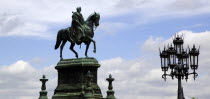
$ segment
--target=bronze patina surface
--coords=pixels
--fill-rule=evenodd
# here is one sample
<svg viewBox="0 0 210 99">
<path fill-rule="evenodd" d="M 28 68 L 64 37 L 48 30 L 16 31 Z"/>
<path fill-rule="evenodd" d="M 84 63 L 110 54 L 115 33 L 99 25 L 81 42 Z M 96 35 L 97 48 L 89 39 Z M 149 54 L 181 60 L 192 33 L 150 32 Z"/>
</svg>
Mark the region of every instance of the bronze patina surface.
<svg viewBox="0 0 210 99">
<path fill-rule="evenodd" d="M 109 84 L 109 89 L 107 92 L 107 98 L 103 98 L 100 87 L 98 86 L 97 79 L 97 71 L 100 66 L 98 62 L 95 58 L 89 57 L 87 55 L 90 43 L 93 42 L 94 46 L 93 52 L 96 53 L 96 43 L 93 39 L 94 35 L 94 32 L 97 26 L 99 26 L 100 14 L 95 12 L 90 15 L 89 16 L 86 21 L 84 19 L 82 14 L 81 13 L 81 7 L 77 7 L 76 12 L 72 12 L 72 22 L 71 27 L 65 28 L 67 29 L 62 29 L 58 31 L 57 38 L 55 46 L 55 49 L 58 49 L 60 46 L 60 60 L 55 67 L 58 73 L 58 81 L 56 89 L 54 90 L 54 94 L 51 99 L 116 99 L 114 95 L 114 93 L 111 82 L 115 79 L 110 76 L 109 80 L 108 78 Z M 71 42 L 70 49 L 74 54 L 75 54 L 76 58 L 70 59 L 63 59 L 62 54 L 62 52 L 63 48 L 67 41 Z M 74 49 L 75 44 L 80 45 L 80 47 L 83 42 L 86 46 L 85 54 L 86 58 L 78 58 L 78 54 Z"/>
<path fill-rule="evenodd" d="M 58 85 L 54 92 L 54 97 L 53 95 L 52 99 L 84 99 L 81 97 L 84 97 L 85 90 L 87 86 L 86 84 L 87 80 L 85 76 L 89 70 L 92 76 L 93 75 L 91 82 L 92 93 L 96 99 L 100 99 L 103 97 L 101 92 L 100 88 L 97 83 L 97 69 L 101 66 L 95 58 L 76 58 L 74 59 L 64 59 L 58 62 L 57 66 L 55 68 L 58 72 Z"/>
<path fill-rule="evenodd" d="M 85 56 L 88 57 L 87 53 L 89 48 L 90 43 L 93 42 L 94 46 L 94 48 L 93 52 L 96 53 L 96 43 L 94 39 L 93 41 L 94 34 L 94 30 L 99 26 L 100 14 L 95 12 L 88 17 L 86 21 L 84 21 L 84 19 L 81 13 L 81 7 L 77 7 L 77 11 L 75 12 L 73 12 L 72 19 L 72 23 L 71 27 L 65 28 L 67 29 L 62 29 L 58 31 L 56 43 L 54 48 L 57 49 L 60 47 L 60 57 L 61 61 L 63 59 L 62 55 L 62 51 L 64 46 L 68 40 L 71 43 L 70 48 L 70 49 L 75 55 L 78 59 L 78 54 L 74 49 L 75 44 L 80 45 L 82 44 L 80 43 L 84 43 L 86 46 Z"/>
</svg>

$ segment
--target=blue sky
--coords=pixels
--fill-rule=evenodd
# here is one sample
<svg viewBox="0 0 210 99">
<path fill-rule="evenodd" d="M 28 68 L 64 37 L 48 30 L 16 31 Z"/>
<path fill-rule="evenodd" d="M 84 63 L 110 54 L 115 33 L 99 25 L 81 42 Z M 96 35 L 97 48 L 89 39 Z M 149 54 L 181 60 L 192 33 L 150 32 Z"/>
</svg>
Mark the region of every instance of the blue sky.
<svg viewBox="0 0 210 99">
<path fill-rule="evenodd" d="M 151 36 L 160 36 L 164 38 L 169 38 L 177 32 L 181 30 L 190 30 L 196 32 L 200 32 L 209 30 L 210 26 L 209 24 L 210 22 L 209 20 L 210 14 L 205 14 L 203 15 L 199 15 L 187 17 L 183 17 L 166 19 L 160 19 L 154 22 L 145 23 L 143 24 L 139 24 L 135 25 L 135 21 L 131 19 L 127 19 L 131 15 L 126 15 L 116 16 L 112 18 L 107 18 L 101 19 L 101 25 L 104 22 L 119 22 L 127 25 L 122 28 L 117 30 L 112 34 L 110 30 L 110 34 L 105 34 L 103 30 L 100 31 L 96 30 L 95 38 L 97 42 L 97 54 L 95 54 L 91 51 L 92 47 L 91 45 L 89 52 L 90 56 L 97 57 L 101 60 L 114 57 L 122 57 L 126 59 L 133 59 L 141 56 L 141 51 L 140 47 L 144 42 L 147 39 Z M 52 64 L 52 61 L 59 61 L 59 50 L 54 50 L 53 48 L 55 43 L 55 39 L 58 30 L 64 28 L 68 27 L 71 23 L 70 22 L 71 18 L 69 18 L 69 22 L 65 24 L 49 25 L 51 29 L 49 31 L 54 38 L 47 39 L 43 38 L 22 36 L 11 36 L 1 37 L 0 41 L 1 43 L 1 56 L 2 60 L 1 65 L 8 64 L 18 60 L 24 60 L 29 61 L 34 58 L 38 57 L 44 59 L 46 62 L 41 66 L 35 66 L 38 68 Z M 71 43 L 67 43 L 64 50 L 64 57 L 69 58 L 74 58 L 73 53 L 68 49 Z M 75 46 L 80 53 L 78 54 L 83 57 L 84 57 L 85 44 L 84 46 L 83 44 L 82 49 L 78 49 L 79 46 Z M 111 23 L 106 25 L 112 25 Z M 97 28 L 100 29 L 100 26 Z"/>
<path fill-rule="evenodd" d="M 107 83 L 104 79 L 111 73 L 116 77 L 116 83 L 120 83 L 120 85 L 116 85 L 116 96 L 120 99 L 128 99 L 126 98 L 139 99 L 142 97 L 149 99 L 155 98 L 160 99 L 164 99 L 168 98 L 172 99 L 176 99 L 176 91 L 177 85 L 176 81 L 169 80 L 165 84 L 161 76 L 158 47 L 163 48 L 164 44 L 170 43 L 171 37 L 177 33 L 185 35 L 186 43 L 192 46 L 192 44 L 201 45 L 202 51 L 200 64 L 204 66 L 198 71 L 201 75 L 197 82 L 193 83 L 192 79 L 188 83 L 184 83 L 184 89 L 186 97 L 188 99 L 197 95 L 198 99 L 207 99 L 210 88 L 208 82 L 204 83 L 204 79 L 210 79 L 208 76 L 210 71 L 209 67 L 205 65 L 210 63 L 208 51 L 210 47 L 208 43 L 210 40 L 210 1 L 206 0 L 170 0 L 129 0 L 125 1 L 121 0 L 115 0 L 107 2 L 106 0 L 97 1 L 93 0 L 88 1 L 78 0 L 80 1 L 66 0 L 62 1 L 56 0 L 40 0 L 36 1 L 28 0 L 26 3 L 24 0 L 16 1 L 11 0 L 7 1 L 0 1 L 1 8 L 0 17 L 0 43 L 1 47 L 0 56 L 0 71 L 4 72 L 0 74 L 1 77 L 7 75 L 9 76 L 0 80 L 0 88 L 9 90 L 0 92 L 0 96 L 2 98 L 14 99 L 13 96 L 17 96 L 17 99 L 33 99 L 38 96 L 40 84 L 38 80 L 44 72 L 49 78 L 49 96 L 51 95 L 56 85 L 57 75 L 54 69 L 55 64 L 59 61 L 59 50 L 54 50 L 55 41 L 58 30 L 70 26 L 72 11 L 75 11 L 77 6 L 82 6 L 82 13 L 85 19 L 95 11 L 101 14 L 100 25 L 96 30 L 94 39 L 97 43 L 97 54 L 93 53 L 93 45 L 91 45 L 88 53 L 90 57 L 96 57 L 103 66 L 99 69 L 99 86 L 101 86 L 104 96 L 105 96 L 106 87 Z M 68 42 L 65 46 L 63 53 L 63 58 L 74 58 L 75 55 L 69 50 L 70 43 Z M 18 87 L 21 91 L 17 94 L 12 95 L 9 93 L 16 87 L 3 87 L 8 85 L 7 81 L 20 83 L 11 83 L 11 84 Z M 85 45 L 83 44 L 80 50 L 78 45 L 74 47 L 79 54 L 79 57 L 84 57 Z M 147 86 L 148 90 L 145 90 L 139 88 L 134 91 L 131 89 L 137 87 L 135 86 L 142 87 Z M 19 80 L 25 73 L 28 74 L 24 81 Z M 196 91 L 197 86 L 205 91 L 201 92 Z M 119 86 L 124 86 L 129 84 L 129 88 L 123 87 L 119 88 Z M 21 87 L 21 83 L 27 84 L 26 87 Z M 22 94 L 26 91 L 30 91 L 28 95 Z M 3 95 L 1 96 L 4 93 L 12 96 L 10 97 Z M 9 77 L 19 79 L 16 81 Z M 31 80 L 34 84 L 28 84 Z M 126 89 L 128 94 L 124 94 Z M 163 89 L 163 93 L 158 92 Z M 172 90 L 168 90 L 171 88 L 176 88 Z M 148 91 L 153 89 L 152 93 Z M 37 75 L 33 75 L 33 73 L 37 73 Z M 37 93 L 34 96 L 33 92 Z"/>
</svg>

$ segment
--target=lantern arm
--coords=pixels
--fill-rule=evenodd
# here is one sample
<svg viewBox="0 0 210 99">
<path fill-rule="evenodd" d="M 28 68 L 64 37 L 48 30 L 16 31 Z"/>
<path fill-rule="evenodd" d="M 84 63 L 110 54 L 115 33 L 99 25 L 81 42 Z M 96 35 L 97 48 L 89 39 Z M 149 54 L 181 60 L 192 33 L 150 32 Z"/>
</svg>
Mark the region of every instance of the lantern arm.
<svg viewBox="0 0 210 99">
<path fill-rule="evenodd" d="M 171 76 L 171 74 L 163 74 L 162 77 L 164 80 L 165 78 L 165 82 L 167 78 L 165 77 L 167 76 Z"/>
<path fill-rule="evenodd" d="M 171 74 L 164 74 L 163 73 L 162 78 L 165 78 L 167 76 L 171 76 Z"/>
<path fill-rule="evenodd" d="M 193 73 L 194 77 L 194 81 L 195 79 L 198 75 L 195 71 L 191 73 L 188 73 L 188 75 L 192 75 Z"/>
<path fill-rule="evenodd" d="M 193 75 L 191 74 L 196 75 L 197 78 L 198 74 L 195 72 L 191 72 L 193 73 L 188 73 L 188 75 Z"/>
</svg>

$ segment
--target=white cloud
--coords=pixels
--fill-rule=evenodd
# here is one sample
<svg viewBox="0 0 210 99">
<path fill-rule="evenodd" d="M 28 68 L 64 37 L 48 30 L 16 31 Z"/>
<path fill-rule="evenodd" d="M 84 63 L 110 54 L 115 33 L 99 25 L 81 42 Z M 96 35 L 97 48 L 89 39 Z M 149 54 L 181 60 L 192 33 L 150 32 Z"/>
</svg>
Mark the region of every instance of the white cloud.
<svg viewBox="0 0 210 99">
<path fill-rule="evenodd" d="M 158 37 L 154 38 L 153 36 L 150 36 L 149 39 L 146 40 L 141 48 L 144 50 L 142 51 L 157 51 L 157 49 L 162 43 L 164 39 L 162 37 Z M 167 44 L 166 41 L 165 43 Z"/>
<path fill-rule="evenodd" d="M 58 0 L 27 0 L 27 2 L 24 0 L 19 0 L 18 2 L 14 0 L 10 0 L 6 1 L 0 1 L 0 11 L 1 9 L 0 18 L 0 36 L 32 36 L 46 38 L 53 38 L 55 34 L 49 33 L 52 27 L 58 24 L 71 24 L 71 19 L 72 11 L 75 11 L 77 6 L 82 6 L 82 12 L 86 19 L 93 11 L 100 12 L 101 16 L 101 20 L 107 17 L 111 17 L 115 16 L 119 17 L 122 15 L 131 15 L 134 21 L 133 23 L 144 23 L 149 21 L 153 21 L 155 19 L 163 19 L 168 16 L 175 17 L 179 17 L 196 15 L 200 14 L 209 13 L 210 11 L 210 1 L 208 0 L 149 0 L 114 0 L 110 1 L 104 0 L 97 1 L 99 0 L 65 0 L 61 2 Z M 118 26 L 122 27 L 125 26 L 116 22 L 114 26 L 118 27 Z M 104 26 L 110 30 L 109 26 L 112 26 L 113 24 Z M 108 33 L 111 31 L 107 32 Z"/>
<path fill-rule="evenodd" d="M 144 97 L 146 99 L 151 99 L 155 98 L 160 99 L 176 99 L 177 91 L 177 80 L 172 80 L 169 76 L 166 82 L 161 78 L 162 72 L 160 68 L 159 56 L 158 47 L 163 47 L 163 44 L 166 44 L 172 41 L 172 38 L 153 37 L 154 36 L 147 39 L 143 45 L 142 49 L 150 50 L 143 54 L 156 53 L 154 56 L 146 57 L 141 57 L 136 59 L 130 60 L 126 60 L 120 57 L 104 60 L 100 61 L 101 66 L 98 70 L 98 83 L 102 90 L 104 97 L 106 96 L 107 86 L 108 88 L 108 83 L 105 79 L 111 73 L 115 79 L 113 83 L 116 97 L 122 99 L 126 99 L 130 98 L 137 99 Z M 33 98 L 38 98 L 39 94 L 41 83 L 38 81 L 43 73 L 49 78 L 47 85 L 48 93 L 49 91 L 48 97 L 51 97 L 57 83 L 57 74 L 55 69 L 53 65 L 39 70 L 36 69 L 31 66 L 30 63 L 20 60 L 13 64 L 6 66 L 1 66 L 0 71 L 0 90 L 1 98 L 8 99 L 14 99 L 14 97 L 18 97 L 18 99 Z M 180 34 L 184 33 L 185 44 L 193 45 L 191 44 L 201 45 L 201 50 L 199 64 L 198 74 L 199 74 L 198 78 L 194 82 L 192 76 L 190 76 L 188 82 L 183 81 L 183 86 L 186 99 L 190 99 L 192 97 L 197 97 L 200 99 L 208 99 L 209 95 L 210 85 L 210 81 L 209 77 L 210 69 L 208 68 L 210 54 L 208 52 L 210 48 L 208 45 L 210 38 L 210 31 L 195 33 L 191 31 L 184 30 L 177 33 Z M 159 46 L 155 47 L 149 47 L 154 44 Z M 21 90 L 16 93 L 14 90 Z"/>
<path fill-rule="evenodd" d="M 176 34 L 184 37 L 184 45 L 185 49 L 189 45 L 191 48 L 194 43 L 195 45 L 196 43 L 197 47 L 201 46 L 203 50 L 204 48 L 206 52 L 206 49 L 209 49 L 208 43 L 210 40 L 210 31 L 200 32 L 194 32 L 187 30 L 183 30 L 181 31 L 180 31 L 174 34 Z M 172 41 L 174 37 L 174 36 L 168 39 L 167 39 L 160 37 L 156 37 L 150 36 L 149 39 L 146 40 L 141 48 L 144 50 L 153 51 L 157 51 L 159 46 L 163 48 L 164 44 L 166 47 L 169 43 L 169 45 L 173 43 L 173 41 Z"/>
<path fill-rule="evenodd" d="M 103 79 L 107 78 L 109 73 L 113 73 L 112 74 L 115 79 L 114 83 L 113 81 L 113 86 L 115 91 L 115 95 L 117 98 L 124 99 L 132 98 L 133 99 L 138 99 L 142 97 L 146 99 L 151 99 L 155 98 L 160 99 L 165 99 L 169 98 L 172 99 L 176 99 L 177 91 L 177 80 L 172 80 L 169 76 L 166 82 L 161 78 L 162 72 L 160 68 L 160 64 L 151 63 L 149 64 L 145 64 L 145 62 L 149 62 L 151 61 L 146 61 L 141 64 L 139 64 L 140 59 L 135 61 L 121 61 L 119 65 L 119 58 L 115 58 L 113 59 L 102 61 L 100 62 L 102 66 L 99 70 L 99 86 L 101 87 L 102 91 L 105 97 L 106 95 L 105 91 L 107 90 L 108 82 Z M 197 97 L 200 99 L 207 99 L 209 96 L 209 84 L 208 75 L 200 75 L 194 82 L 192 77 L 189 77 L 189 79 L 187 83 L 183 80 L 183 85 L 185 96 L 186 99 L 189 99 L 193 97 Z M 138 63 L 138 70 L 137 68 L 134 72 L 129 69 L 136 65 Z M 111 66 L 114 67 L 111 69 L 107 69 Z M 117 60 L 115 64 L 115 61 L 112 60 Z M 121 71 L 119 72 L 114 72 L 116 71 Z M 199 90 L 203 90 L 204 91 L 199 91 Z M 116 65 L 117 62 L 118 65 Z"/>
<path fill-rule="evenodd" d="M 50 92 L 47 94 L 52 96 L 54 88 L 56 87 L 55 85 L 57 81 L 58 80 L 54 80 L 57 79 L 55 75 L 56 74 L 55 70 L 52 66 L 45 68 L 42 70 L 38 70 L 32 67 L 29 63 L 22 60 L 19 60 L 13 64 L 5 66 L 1 66 L 0 69 L 0 98 L 3 99 L 35 99 L 39 97 L 39 91 L 41 91 L 41 83 L 39 80 L 42 76 L 43 73 L 45 73 L 47 78 L 50 78 L 48 82 L 47 83 L 47 90 Z M 50 69 L 50 73 L 49 71 Z"/>
<path fill-rule="evenodd" d="M 14 64 L 13 64 L 8 67 L 6 67 L 6 66 L 1 68 L 1 72 L 5 72 L 13 74 L 14 72 L 16 74 L 24 72 L 30 72 L 28 73 L 36 71 L 31 67 L 31 65 L 21 60 L 19 61 L 18 61 Z M 27 70 L 29 71 L 26 71 Z"/>
<path fill-rule="evenodd" d="M 39 57 L 34 57 L 31 61 L 30 59 L 30 63 L 34 64 L 38 64 L 43 63 L 44 59 L 43 59 Z"/>
<path fill-rule="evenodd" d="M 201 58 L 200 61 L 200 65 L 202 65 L 206 66 L 205 64 L 209 63 L 210 61 L 209 56 L 210 58 L 210 54 L 209 52 L 210 46 L 208 46 L 208 44 L 210 41 L 210 31 L 200 32 L 194 32 L 186 30 L 183 30 L 178 32 L 175 34 L 183 35 L 184 39 L 184 47 L 187 48 L 188 48 L 188 45 L 191 49 L 194 43 L 195 44 L 197 48 L 201 47 L 200 50 L 201 52 L 199 56 Z M 156 52 L 157 52 L 159 47 L 160 47 L 162 50 L 165 44 L 167 47 L 168 43 L 169 45 L 172 43 L 172 39 L 175 37 L 172 37 L 168 39 L 164 39 L 161 37 L 155 37 L 151 36 L 150 38 L 146 40 L 141 48 L 143 51 Z"/>
<path fill-rule="evenodd" d="M 45 25 L 34 22 L 32 22 L 26 19 L 23 18 L 26 18 L 22 15 L 12 14 L 4 13 L 0 15 L 1 16 L 0 19 L 0 36 L 33 36 L 37 37 L 50 38 L 51 36 L 50 34 L 46 33 L 47 29 L 47 26 Z"/>
<path fill-rule="evenodd" d="M 176 92 L 176 86 L 174 85 L 171 87 L 175 90 L 168 90 L 167 89 L 168 87 L 164 88 L 161 88 L 164 86 L 164 82 L 161 77 L 161 70 L 156 68 L 154 68 L 154 62 L 149 62 L 149 60 L 142 58 L 136 60 L 132 60 L 128 61 L 118 57 L 119 58 L 112 58 L 114 59 L 100 61 L 100 62 L 102 66 L 99 70 L 99 86 L 104 85 L 100 87 L 102 88 L 102 92 L 104 92 L 107 90 L 107 86 L 104 86 L 105 83 L 107 83 L 106 81 L 101 79 L 107 78 L 109 73 L 111 73 L 115 79 L 116 80 L 112 83 L 114 84 L 114 89 L 116 93 L 116 97 L 122 99 L 126 99 L 130 98 L 137 99 L 140 97 L 146 97 L 146 99 L 151 99 L 151 97 L 160 99 L 167 98 L 162 96 L 164 96 L 164 95 L 168 96 L 167 93 L 171 93 Z M 171 96 L 168 97 L 175 97 L 173 95 Z M 175 93 L 173 94 L 175 95 L 177 94 Z M 162 89 L 166 89 L 167 90 L 165 90 Z M 106 96 L 106 94 L 103 95 Z M 106 74 L 108 75 L 103 75 Z"/>
<path fill-rule="evenodd" d="M 210 41 L 210 33 L 209 31 L 201 32 L 194 32 L 186 30 L 184 30 L 176 33 L 176 34 L 183 35 L 184 39 L 184 47 L 187 48 L 188 44 L 191 48 L 192 47 L 194 43 L 198 49 L 198 46 L 201 46 L 199 58 L 199 68 L 197 71 L 199 75 L 197 79 L 194 82 L 192 76 L 189 77 L 189 79 L 188 83 L 184 83 L 183 81 L 185 95 L 189 97 L 197 97 L 200 99 L 207 99 L 208 96 L 209 98 L 209 91 L 208 91 L 210 87 L 208 87 L 210 82 L 208 75 L 209 75 L 210 71 L 208 64 L 210 64 L 210 60 L 209 59 L 210 55 L 208 51 L 210 50 L 210 46 L 208 44 Z M 141 48 L 143 48 L 141 49 L 148 52 L 146 53 L 158 53 L 158 47 L 160 47 L 163 49 L 164 44 L 172 43 L 172 38 L 174 37 L 168 38 L 166 39 L 161 37 L 157 37 L 151 36 L 150 38 L 146 40 Z M 202 90 L 204 91 L 197 91 L 197 89 Z"/>
<path fill-rule="evenodd" d="M 198 14 L 208 12 L 210 11 L 208 10 L 210 2 L 206 0 L 199 0 L 201 1 L 193 0 L 177 0 L 175 1 L 170 5 L 172 9 L 170 10 L 176 10 L 174 11 L 178 14 L 185 14 L 183 15 L 190 14 Z"/>
<path fill-rule="evenodd" d="M 148 47 L 154 44 L 160 45 L 167 42 L 171 41 L 171 38 L 167 39 L 160 37 L 150 37 L 145 42 L 142 48 L 146 48 L 150 52 L 156 53 L 156 56 L 150 57 L 141 57 L 137 59 L 130 60 L 126 60 L 120 57 L 104 60 L 100 61 L 101 66 L 98 70 L 98 83 L 102 90 L 103 96 L 106 97 L 106 92 L 108 88 L 108 82 L 105 80 L 108 76 L 111 73 L 115 79 L 113 85 L 116 97 L 122 99 L 130 99 L 128 98 L 137 99 L 141 98 L 150 99 L 156 98 L 159 99 L 176 99 L 177 91 L 177 80 L 172 80 L 169 76 L 166 82 L 161 78 L 162 72 L 160 68 L 159 58 L 158 54 L 158 47 Z M 42 83 L 38 81 L 43 73 L 50 79 L 47 83 L 48 97 L 51 97 L 57 83 L 57 74 L 55 69 L 53 65 L 39 70 L 36 69 L 31 66 L 30 63 L 20 60 L 13 64 L 6 66 L 2 66 L 0 69 L 0 90 L 0 94 L 5 94 L 0 98 L 14 99 L 14 97 L 18 97 L 18 99 L 33 99 L 38 98 L 41 84 Z M 208 74 L 209 76 L 210 69 L 208 69 L 208 65 L 210 62 L 208 58 L 210 55 L 207 53 L 210 48 L 209 46 L 204 46 L 204 44 L 208 44 L 209 40 L 209 32 L 194 33 L 191 31 L 180 31 L 178 34 L 184 33 L 185 37 L 185 41 L 190 45 L 194 44 L 201 45 L 200 66 L 198 72 L 199 75 L 195 82 L 190 76 L 187 83 L 184 81 L 182 82 L 186 99 L 190 99 L 192 97 L 197 97 L 200 99 L 207 99 L 209 96 L 210 85 Z M 13 89 L 20 90 L 19 92 L 14 93 Z M 203 58 L 206 57 L 206 59 Z"/>
<path fill-rule="evenodd" d="M 106 35 L 115 35 L 120 31 L 118 30 L 122 30 L 124 28 L 130 28 L 127 26 L 129 25 L 124 23 L 118 22 L 103 22 L 105 23 L 101 23 L 97 31 L 98 32 L 97 36 L 98 35 L 97 37 L 100 37 Z"/>
<path fill-rule="evenodd" d="M 168 38 L 158 37 L 151 36 L 146 40 L 141 48 L 145 51 L 144 55 L 154 53 L 153 56 L 147 57 L 141 57 L 137 59 L 131 60 L 125 60 L 119 57 L 107 60 L 100 61 L 101 65 L 103 65 L 99 69 L 99 83 L 104 93 L 107 89 L 107 82 L 103 79 L 107 77 L 109 73 L 112 73 L 115 80 L 113 83 L 116 97 L 122 99 L 126 99 L 130 98 L 137 99 L 144 97 L 146 99 L 151 99 L 155 98 L 160 99 L 176 99 L 177 91 L 177 80 L 172 80 L 169 76 L 166 82 L 160 77 L 163 73 L 160 68 L 159 55 L 158 47 L 163 47 L 165 43 L 166 45 L 170 42 L 172 42 L 172 38 Z M 209 76 L 210 70 L 207 65 L 210 64 L 210 59 L 209 61 L 210 54 L 207 52 L 210 50 L 210 46 L 207 45 L 210 39 L 210 31 L 195 33 L 191 31 L 184 30 L 177 33 L 178 34 L 184 34 L 185 46 L 186 47 L 188 43 L 192 47 L 193 44 L 200 45 L 201 47 L 198 73 L 199 75 L 195 81 L 194 81 L 192 76 L 189 76 L 188 82 L 182 81 L 184 90 L 185 98 L 190 99 L 193 97 L 197 97 L 200 99 L 208 99 L 209 95 L 210 83 Z"/>
</svg>

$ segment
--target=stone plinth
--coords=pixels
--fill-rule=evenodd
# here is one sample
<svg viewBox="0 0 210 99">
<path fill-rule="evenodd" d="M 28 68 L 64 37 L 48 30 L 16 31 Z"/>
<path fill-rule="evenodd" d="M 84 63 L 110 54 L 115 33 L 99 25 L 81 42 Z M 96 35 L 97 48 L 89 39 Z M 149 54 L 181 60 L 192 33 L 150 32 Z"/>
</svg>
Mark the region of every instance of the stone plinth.
<svg viewBox="0 0 210 99">
<path fill-rule="evenodd" d="M 85 76 L 89 70 L 92 75 L 93 75 L 93 78 L 91 82 L 91 86 L 93 90 L 93 94 L 95 98 L 99 99 L 103 97 L 101 93 L 100 87 L 98 86 L 97 81 L 97 69 L 101 66 L 95 58 L 78 58 L 76 59 L 65 59 L 60 61 L 55 68 L 58 72 L 58 85 L 54 92 L 52 99 L 83 99 L 82 97 L 84 96 L 86 85 L 86 81 Z"/>
<path fill-rule="evenodd" d="M 48 99 L 47 95 L 47 91 L 45 90 L 38 92 L 40 93 L 40 97 L 37 99 Z"/>
</svg>

